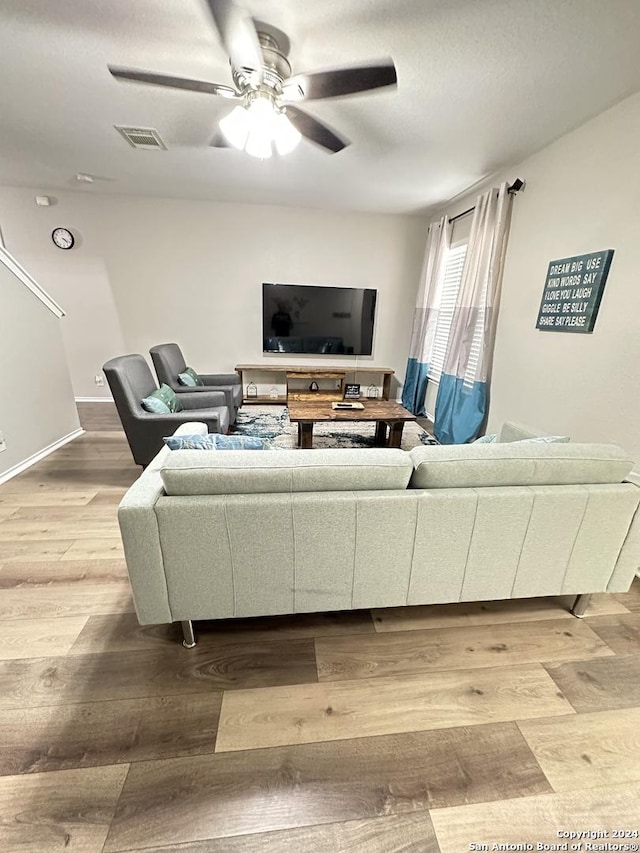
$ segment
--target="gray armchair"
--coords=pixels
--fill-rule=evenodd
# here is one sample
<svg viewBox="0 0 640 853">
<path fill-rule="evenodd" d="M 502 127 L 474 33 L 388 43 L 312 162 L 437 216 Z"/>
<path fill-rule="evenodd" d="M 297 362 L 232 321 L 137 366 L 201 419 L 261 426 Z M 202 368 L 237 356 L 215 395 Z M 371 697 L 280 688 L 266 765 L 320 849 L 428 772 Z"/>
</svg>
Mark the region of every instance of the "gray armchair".
<svg viewBox="0 0 640 853">
<path fill-rule="evenodd" d="M 181 424 L 192 421 L 205 422 L 210 433 L 227 433 L 229 425 L 229 411 L 226 405 L 224 392 L 209 389 L 207 394 L 184 394 L 179 398 L 184 411 L 168 414 L 158 414 L 147 412 L 140 402 L 158 388 L 150 368 L 141 354 L 131 354 L 112 359 L 102 366 L 110 388 L 135 462 L 145 468 L 163 446 L 163 437 L 172 435 Z"/>
<path fill-rule="evenodd" d="M 205 385 L 193 387 L 180 384 L 177 375 L 184 372 L 187 365 L 180 347 L 175 343 L 167 343 L 151 347 L 150 352 L 159 382 L 169 385 L 177 394 L 194 393 L 206 393 L 214 390 L 221 391 L 225 394 L 226 401 L 230 414 L 230 424 L 234 423 L 237 410 L 242 405 L 242 389 L 240 378 L 237 374 L 199 374 Z"/>
</svg>

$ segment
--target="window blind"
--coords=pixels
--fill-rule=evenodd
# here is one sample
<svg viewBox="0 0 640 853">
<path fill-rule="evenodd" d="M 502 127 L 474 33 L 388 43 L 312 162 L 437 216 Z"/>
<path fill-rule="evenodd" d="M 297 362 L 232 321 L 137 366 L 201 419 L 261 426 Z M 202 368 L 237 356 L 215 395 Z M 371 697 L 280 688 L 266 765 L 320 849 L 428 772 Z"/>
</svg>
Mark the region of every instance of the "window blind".
<svg viewBox="0 0 640 853">
<path fill-rule="evenodd" d="M 464 244 L 453 248 L 449 249 L 444 267 L 444 272 L 435 302 L 438 314 L 429 368 L 428 377 L 431 381 L 439 382 L 442 372 L 455 308 L 462 277 L 463 268 L 468 245 Z"/>
<path fill-rule="evenodd" d="M 478 378 L 478 369 L 483 349 L 485 338 L 484 332 L 486 312 L 486 300 L 488 280 L 484 284 L 480 308 L 479 306 L 466 372 L 465 373 L 463 383 L 466 387 L 471 387 Z"/>
</svg>

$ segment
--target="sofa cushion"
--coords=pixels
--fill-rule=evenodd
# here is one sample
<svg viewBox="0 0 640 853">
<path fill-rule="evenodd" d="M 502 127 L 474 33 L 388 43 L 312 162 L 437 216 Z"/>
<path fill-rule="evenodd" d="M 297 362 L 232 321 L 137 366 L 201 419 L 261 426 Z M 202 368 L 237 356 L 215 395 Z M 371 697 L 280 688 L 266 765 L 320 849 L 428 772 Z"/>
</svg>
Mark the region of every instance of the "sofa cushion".
<svg viewBox="0 0 640 853">
<path fill-rule="evenodd" d="M 172 450 L 261 450 L 270 449 L 269 441 L 257 437 L 245 435 L 228 435 L 208 433 L 204 435 L 196 434 L 190 434 L 176 435 L 163 438 L 164 443 Z"/>
<path fill-rule="evenodd" d="M 418 447 L 409 452 L 415 466 L 409 487 L 431 489 L 435 488 L 560 485 L 610 483 L 620 483 L 632 469 L 634 463 L 623 450 L 615 445 L 564 443 L 539 444 L 518 441 L 505 443 Z"/>
<path fill-rule="evenodd" d="M 558 442 L 570 442 L 570 436 L 552 436 L 534 428 L 507 421 L 502 426 L 499 436 L 497 436 L 497 441 L 501 443 L 516 442 L 520 442 L 524 441 L 529 442 L 545 443 Z"/>
<path fill-rule="evenodd" d="M 543 435 L 543 431 L 527 426 L 508 421 L 502 425 L 497 441 L 500 443 L 506 443 L 533 438 Z"/>
<path fill-rule="evenodd" d="M 215 451 L 197 451 L 185 450 L 172 453 L 166 459 L 160 472 L 167 495 L 198 495 L 343 491 L 406 490 L 413 470 L 411 456 L 400 449 L 376 449 L 340 450 L 322 449 L 281 451 L 276 454 L 264 453 L 257 454 L 244 451 L 230 451 L 222 454 Z"/>
</svg>

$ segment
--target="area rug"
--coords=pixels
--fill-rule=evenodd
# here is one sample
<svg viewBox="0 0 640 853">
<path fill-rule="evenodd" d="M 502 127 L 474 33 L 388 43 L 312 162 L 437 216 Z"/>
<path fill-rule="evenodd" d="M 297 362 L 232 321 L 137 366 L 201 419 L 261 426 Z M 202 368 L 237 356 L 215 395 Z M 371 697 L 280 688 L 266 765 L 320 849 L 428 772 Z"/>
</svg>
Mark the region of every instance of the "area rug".
<svg viewBox="0 0 640 853">
<path fill-rule="evenodd" d="M 238 412 L 235 425 L 231 429 L 231 434 L 250 435 L 270 440 L 273 449 L 293 449 L 297 447 L 297 425 L 290 422 L 287 408 L 281 405 L 245 405 Z M 374 447 L 375 424 L 363 422 L 315 423 L 313 430 L 313 448 L 369 448 Z M 405 451 L 421 445 L 431 445 L 439 443 L 416 422 L 408 422 L 404 426 L 401 446 Z"/>
</svg>

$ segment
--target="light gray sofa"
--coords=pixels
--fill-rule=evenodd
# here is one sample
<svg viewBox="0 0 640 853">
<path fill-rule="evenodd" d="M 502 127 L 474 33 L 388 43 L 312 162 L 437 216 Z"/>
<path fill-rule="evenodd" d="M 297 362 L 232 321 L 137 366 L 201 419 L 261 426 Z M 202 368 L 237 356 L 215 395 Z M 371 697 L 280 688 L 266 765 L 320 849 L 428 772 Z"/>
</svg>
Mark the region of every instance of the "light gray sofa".
<svg viewBox="0 0 640 853">
<path fill-rule="evenodd" d="M 161 451 L 123 498 L 118 515 L 139 623 L 182 622 L 188 648 L 194 644 L 192 620 L 575 594 L 574 614 L 581 615 L 591 592 L 627 592 L 640 563 L 640 488 L 624 481 L 634 462 L 616 445 L 518 443 L 527 432 L 505 423 L 498 443 L 442 447 L 422 446 L 409 452 L 395 449 L 256 451 Z M 181 426 L 177 433 L 206 433 L 204 423 Z"/>
</svg>

